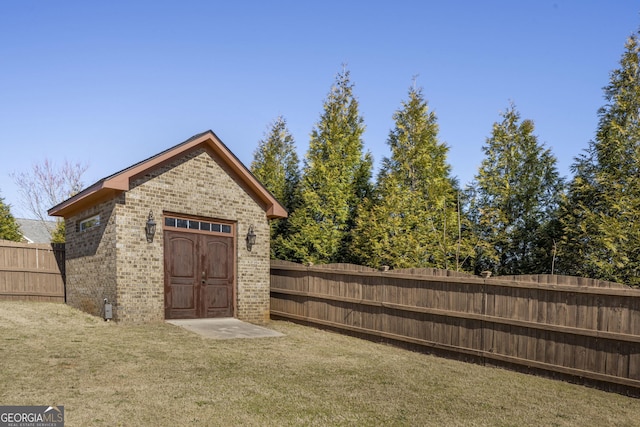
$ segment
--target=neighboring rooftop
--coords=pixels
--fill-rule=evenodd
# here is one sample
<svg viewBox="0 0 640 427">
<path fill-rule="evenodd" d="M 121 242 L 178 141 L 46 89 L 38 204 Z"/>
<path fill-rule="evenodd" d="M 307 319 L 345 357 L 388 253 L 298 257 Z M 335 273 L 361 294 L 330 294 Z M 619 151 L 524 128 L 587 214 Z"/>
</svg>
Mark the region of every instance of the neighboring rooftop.
<svg viewBox="0 0 640 427">
<path fill-rule="evenodd" d="M 32 219 L 16 218 L 17 223 L 19 224 L 21 233 L 25 242 L 30 243 L 51 243 L 51 232 L 55 229 L 56 223 L 55 221 L 44 221 Z"/>
</svg>

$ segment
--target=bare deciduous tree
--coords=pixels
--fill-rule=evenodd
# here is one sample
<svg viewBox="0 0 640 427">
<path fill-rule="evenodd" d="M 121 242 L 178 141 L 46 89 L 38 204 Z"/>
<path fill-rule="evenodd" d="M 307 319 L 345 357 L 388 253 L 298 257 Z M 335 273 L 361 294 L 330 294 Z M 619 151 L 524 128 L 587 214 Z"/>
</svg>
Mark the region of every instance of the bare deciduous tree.
<svg viewBox="0 0 640 427">
<path fill-rule="evenodd" d="M 59 167 L 46 157 L 41 163 L 34 163 L 30 171 L 12 172 L 10 175 L 19 189 L 20 205 L 36 219 L 40 220 L 52 231 L 47 210 L 82 190 L 83 184 L 81 179 L 89 164 L 77 162 L 73 163 L 66 160 Z"/>
</svg>

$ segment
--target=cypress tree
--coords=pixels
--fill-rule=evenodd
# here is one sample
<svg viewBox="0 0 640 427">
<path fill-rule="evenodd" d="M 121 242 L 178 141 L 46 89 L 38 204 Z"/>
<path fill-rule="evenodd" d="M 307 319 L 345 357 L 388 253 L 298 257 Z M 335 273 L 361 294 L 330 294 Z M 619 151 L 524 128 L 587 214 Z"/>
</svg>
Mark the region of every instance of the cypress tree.
<svg viewBox="0 0 640 427">
<path fill-rule="evenodd" d="M 413 87 L 409 91 L 408 98 L 394 114 L 395 127 L 390 132 L 387 140 L 392 156 L 383 160 L 383 164 L 377 179 L 375 195 L 367 205 L 367 214 L 360 214 L 354 236 L 353 251 L 362 263 L 372 266 L 388 265 L 393 268 L 418 267 L 457 268 L 458 246 L 460 241 L 457 206 L 456 183 L 450 176 L 451 167 L 446 161 L 448 147 L 438 139 L 438 129 L 436 114 L 429 110 L 421 89 Z"/>
<path fill-rule="evenodd" d="M 280 115 L 271 125 L 269 130 L 265 136 L 259 143 L 254 153 L 254 158 L 251 164 L 251 171 L 288 211 L 290 216 L 299 202 L 299 184 L 300 180 L 299 159 L 295 149 L 295 142 L 288 129 L 285 118 Z M 287 218 L 273 220 L 270 225 L 271 243 L 271 258 L 278 259 L 286 259 L 286 250 L 282 247 L 289 234 L 289 222 Z"/>
<path fill-rule="evenodd" d="M 66 227 L 64 219 L 57 219 L 55 227 L 51 234 L 51 243 L 65 243 L 66 239 Z"/>
<path fill-rule="evenodd" d="M 534 123 L 530 120 L 523 120 L 512 103 L 510 107 L 502 116 L 503 121 L 494 123 L 492 133 L 483 149 L 485 157 L 470 189 L 470 212 L 479 240 L 476 257 L 476 272 L 488 270 L 500 275 L 507 274 L 550 273 L 552 267 L 554 231 L 553 218 L 563 195 L 564 181 L 558 174 L 555 157 L 540 143 L 534 133 Z"/>
<path fill-rule="evenodd" d="M 626 43 L 619 67 L 610 73 L 610 82 L 604 89 L 605 105 L 598 110 L 599 122 L 595 137 L 584 152 L 576 158 L 572 168 L 574 176 L 570 184 L 568 198 L 563 207 L 561 219 L 565 236 L 561 250 L 560 265 L 564 273 L 621 282 L 636 286 L 640 283 L 640 178 L 640 50 L 637 34 L 633 34 Z"/>
<path fill-rule="evenodd" d="M 4 240 L 17 241 L 21 241 L 22 236 L 19 225 L 10 210 L 10 205 L 4 203 L 4 198 L 0 197 L 0 239 Z"/>
<path fill-rule="evenodd" d="M 357 100 L 354 96 L 349 70 L 344 69 L 337 77 L 324 104 L 324 110 L 319 121 L 312 131 L 309 147 L 304 163 L 301 185 L 301 204 L 290 217 L 292 233 L 286 241 L 288 259 L 318 263 L 342 262 L 348 259 L 348 253 L 350 230 L 354 223 L 358 205 L 369 192 L 372 163 L 372 159 L 369 153 L 363 155 L 363 144 L 362 135 L 364 131 L 363 120 L 359 113 Z"/>
</svg>

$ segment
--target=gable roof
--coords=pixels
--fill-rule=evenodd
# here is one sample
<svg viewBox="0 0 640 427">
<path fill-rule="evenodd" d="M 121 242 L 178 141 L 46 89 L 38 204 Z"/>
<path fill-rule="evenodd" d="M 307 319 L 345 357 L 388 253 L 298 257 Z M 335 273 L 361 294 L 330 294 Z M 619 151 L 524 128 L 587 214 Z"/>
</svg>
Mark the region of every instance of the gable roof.
<svg viewBox="0 0 640 427">
<path fill-rule="evenodd" d="M 16 222 L 18 223 L 23 239 L 27 241 L 27 243 L 51 243 L 51 232 L 56 226 L 55 221 L 44 221 L 32 219 L 16 218 Z"/>
<path fill-rule="evenodd" d="M 124 191 L 128 191 L 131 180 L 143 175 L 154 168 L 167 163 L 187 152 L 200 147 L 208 148 L 218 155 L 228 168 L 233 171 L 252 193 L 263 205 L 268 219 L 288 217 L 287 211 L 212 131 L 208 131 L 195 135 L 183 142 L 162 152 L 102 179 L 72 197 L 49 209 L 48 214 L 52 216 L 58 216 L 67 217 L 76 212 L 111 198 Z"/>
</svg>

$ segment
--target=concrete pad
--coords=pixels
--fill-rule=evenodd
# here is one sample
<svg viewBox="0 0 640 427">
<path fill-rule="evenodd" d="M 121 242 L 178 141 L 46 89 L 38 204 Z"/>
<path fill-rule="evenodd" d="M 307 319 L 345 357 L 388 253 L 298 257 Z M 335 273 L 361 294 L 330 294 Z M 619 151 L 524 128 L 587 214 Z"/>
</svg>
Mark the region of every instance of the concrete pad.
<svg viewBox="0 0 640 427">
<path fill-rule="evenodd" d="M 235 318 L 207 318 L 205 319 L 178 319 L 166 320 L 166 322 L 183 328 L 207 338 L 218 339 L 251 338 L 257 338 L 276 337 L 283 336 L 283 334 L 266 328 L 241 321 Z"/>
</svg>

